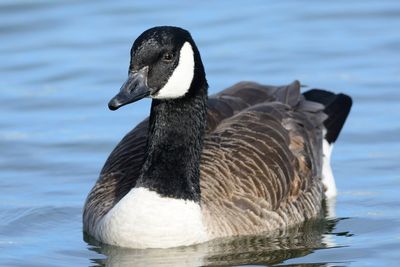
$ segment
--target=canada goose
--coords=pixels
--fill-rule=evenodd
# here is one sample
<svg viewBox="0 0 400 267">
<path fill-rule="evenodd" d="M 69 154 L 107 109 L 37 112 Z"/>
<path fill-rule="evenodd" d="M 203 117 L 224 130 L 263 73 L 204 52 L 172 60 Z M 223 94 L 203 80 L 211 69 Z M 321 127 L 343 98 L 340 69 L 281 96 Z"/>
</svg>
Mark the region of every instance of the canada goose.
<svg viewBox="0 0 400 267">
<path fill-rule="evenodd" d="M 146 97 L 152 98 L 150 117 L 141 122 L 120 141 L 107 160 L 95 185 L 89 194 L 84 207 L 83 221 L 84 231 L 103 243 L 132 248 L 170 247 L 194 244 L 220 237 L 255 234 L 273 231 L 295 225 L 307 219 L 321 215 L 321 204 L 326 190 L 332 197 L 335 193 L 333 177 L 328 166 L 330 146 L 336 139 L 350 110 L 352 102 L 350 97 L 316 89 L 301 94 L 298 80 L 287 86 L 266 86 L 250 82 L 241 82 L 207 99 L 208 86 L 203 65 L 198 49 L 189 32 L 177 27 L 162 26 L 149 29 L 140 35 L 133 44 L 128 78 L 118 93 L 109 103 L 109 108 L 113 110 Z"/>
</svg>

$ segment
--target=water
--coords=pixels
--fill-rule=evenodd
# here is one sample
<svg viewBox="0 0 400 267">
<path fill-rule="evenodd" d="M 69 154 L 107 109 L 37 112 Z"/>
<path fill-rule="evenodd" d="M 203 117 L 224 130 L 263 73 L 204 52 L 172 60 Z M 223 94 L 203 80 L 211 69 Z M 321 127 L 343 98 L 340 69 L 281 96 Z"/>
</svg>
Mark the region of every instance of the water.
<svg viewBox="0 0 400 267">
<path fill-rule="evenodd" d="M 254 1 L 250 2 L 238 1 L 147 1 L 140 3 L 129 1 L 0 1 L 0 189 L 0 266 L 119 266 L 144 265 L 149 266 L 232 265 L 236 264 L 326 266 L 400 266 L 400 201 L 398 195 L 400 187 L 400 104 L 400 31 L 400 1 Z M 224 240 L 187 248 L 164 250 L 130 250 L 99 246 L 94 242 L 85 242 L 82 235 L 81 215 L 83 203 L 107 156 L 122 136 L 149 113 L 149 101 L 142 101 L 115 112 L 108 111 L 107 102 L 115 94 L 126 77 L 131 43 L 144 30 L 154 25 L 178 25 L 189 29 L 197 42 L 205 65 L 212 94 L 240 80 L 252 80 L 270 84 L 286 84 L 297 78 L 305 84 L 350 94 L 354 100 L 354 107 L 334 151 L 333 166 L 339 191 L 336 203 L 336 217 L 325 221 L 310 222 L 289 234 L 268 238 L 261 236 Z"/>
</svg>

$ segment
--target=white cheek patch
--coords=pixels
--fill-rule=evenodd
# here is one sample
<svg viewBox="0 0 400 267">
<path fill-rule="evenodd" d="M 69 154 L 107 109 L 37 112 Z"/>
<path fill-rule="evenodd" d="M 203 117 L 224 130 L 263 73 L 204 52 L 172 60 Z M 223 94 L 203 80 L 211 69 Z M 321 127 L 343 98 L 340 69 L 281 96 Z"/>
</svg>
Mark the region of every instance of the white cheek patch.
<svg viewBox="0 0 400 267">
<path fill-rule="evenodd" d="M 189 42 L 185 42 L 180 51 L 179 61 L 177 66 L 170 77 L 165 85 L 158 92 L 153 98 L 160 99 L 165 99 L 178 98 L 184 96 L 188 91 L 192 82 L 194 74 L 194 55 L 193 50 Z"/>
</svg>

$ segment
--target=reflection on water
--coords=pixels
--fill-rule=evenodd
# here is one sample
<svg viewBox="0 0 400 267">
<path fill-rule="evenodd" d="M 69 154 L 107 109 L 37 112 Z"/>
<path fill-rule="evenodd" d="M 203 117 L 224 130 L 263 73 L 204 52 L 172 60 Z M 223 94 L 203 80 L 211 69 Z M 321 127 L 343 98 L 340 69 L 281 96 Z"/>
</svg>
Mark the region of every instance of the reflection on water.
<svg viewBox="0 0 400 267">
<path fill-rule="evenodd" d="M 92 259 L 100 266 L 116 267 L 135 266 L 228 266 L 246 264 L 260 264 L 264 265 L 279 264 L 288 259 L 300 257 L 307 255 L 318 249 L 330 248 L 337 247 L 332 236 L 334 235 L 351 235 L 348 233 L 335 233 L 334 230 L 338 219 L 324 219 L 323 218 L 308 221 L 295 227 L 272 234 L 239 237 L 223 238 L 192 246 L 164 249 L 129 249 L 106 245 L 102 245 L 85 235 L 85 240 L 94 245 L 89 249 L 93 250 L 106 257 L 102 256 L 98 259 Z M 320 266 L 325 266 L 325 263 L 321 263 Z"/>
</svg>

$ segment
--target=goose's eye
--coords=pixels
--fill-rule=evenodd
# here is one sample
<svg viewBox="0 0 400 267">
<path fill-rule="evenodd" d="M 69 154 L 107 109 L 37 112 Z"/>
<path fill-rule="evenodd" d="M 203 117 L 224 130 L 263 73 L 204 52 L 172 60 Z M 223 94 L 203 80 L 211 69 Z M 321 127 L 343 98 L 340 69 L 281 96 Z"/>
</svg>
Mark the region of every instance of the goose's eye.
<svg viewBox="0 0 400 267">
<path fill-rule="evenodd" d="M 168 63 L 172 61 L 174 55 L 170 52 L 166 52 L 165 54 L 164 52 L 162 59 L 164 62 L 168 62 Z"/>
</svg>

